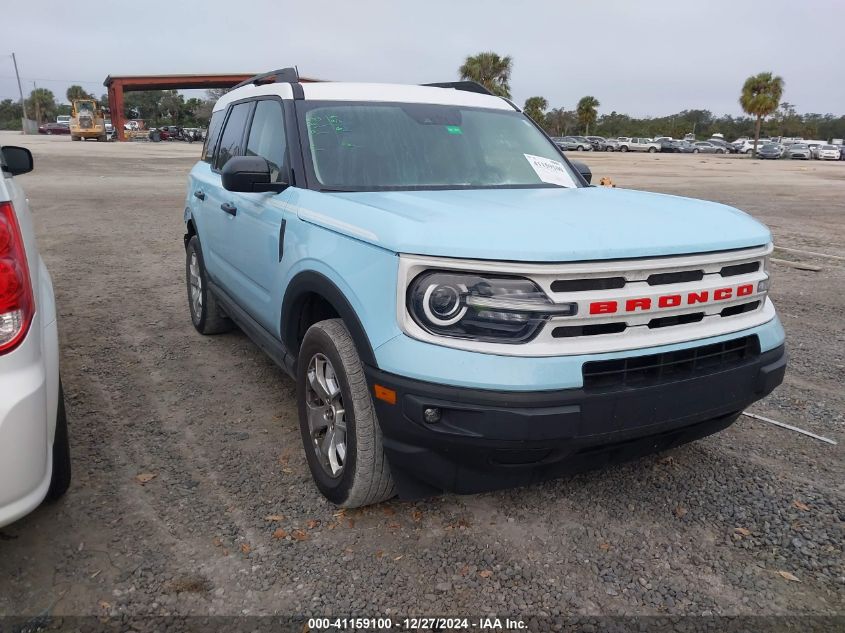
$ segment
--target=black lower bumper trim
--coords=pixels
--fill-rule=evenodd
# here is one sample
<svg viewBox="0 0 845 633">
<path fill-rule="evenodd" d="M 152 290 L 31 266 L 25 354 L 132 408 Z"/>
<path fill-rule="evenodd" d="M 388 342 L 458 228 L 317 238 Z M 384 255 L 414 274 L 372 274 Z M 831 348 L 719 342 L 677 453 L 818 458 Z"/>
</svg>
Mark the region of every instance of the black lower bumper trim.
<svg viewBox="0 0 845 633">
<path fill-rule="evenodd" d="M 370 389 L 375 383 L 397 392 L 396 405 L 374 398 L 385 448 L 401 496 L 411 498 L 447 491 L 470 493 L 529 483 L 637 457 L 693 441 L 728 427 L 747 406 L 771 392 L 783 379 L 787 360 L 783 345 L 724 371 L 645 387 L 595 391 L 580 389 L 532 392 L 504 392 L 453 387 L 408 379 L 365 366 Z M 429 408 L 439 409 L 439 420 L 434 424 L 425 423 L 424 411 Z"/>
</svg>

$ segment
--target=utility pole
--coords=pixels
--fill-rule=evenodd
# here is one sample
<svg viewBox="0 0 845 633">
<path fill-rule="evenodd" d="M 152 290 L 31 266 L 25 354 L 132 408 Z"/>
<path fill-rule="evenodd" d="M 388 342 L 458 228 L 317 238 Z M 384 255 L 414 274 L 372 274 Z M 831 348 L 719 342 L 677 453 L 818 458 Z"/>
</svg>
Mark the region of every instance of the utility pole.
<svg viewBox="0 0 845 633">
<path fill-rule="evenodd" d="M 40 126 L 40 106 L 37 98 L 33 98 L 34 102 L 35 114 L 35 121 L 37 126 Z M 37 86 L 35 81 L 33 81 L 33 94 L 37 90 Z"/>
<path fill-rule="evenodd" d="M 25 106 L 25 103 L 22 91 L 21 82 L 16 61 L 15 53 L 13 52 L 11 56 L 15 70 L 17 82 L 19 90 L 21 109 L 22 107 L 23 118 L 26 119 L 27 117 Z M 22 120 L 22 129 L 24 124 Z M 25 132 L 25 128 L 23 131 Z"/>
</svg>

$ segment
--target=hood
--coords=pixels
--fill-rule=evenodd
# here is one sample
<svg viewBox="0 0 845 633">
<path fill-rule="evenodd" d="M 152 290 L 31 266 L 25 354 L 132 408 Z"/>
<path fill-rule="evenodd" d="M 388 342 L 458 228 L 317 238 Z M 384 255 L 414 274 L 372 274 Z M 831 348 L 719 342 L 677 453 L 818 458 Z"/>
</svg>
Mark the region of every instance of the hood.
<svg viewBox="0 0 845 633">
<path fill-rule="evenodd" d="M 546 262 L 597 260 L 698 253 L 763 245 L 772 240 L 767 228 L 746 214 L 727 205 L 675 196 L 604 187 L 571 188 L 503 189 L 393 192 L 325 193 L 298 190 L 322 198 L 323 205 L 307 194 L 294 203 L 302 219 L 400 253 L 475 259 Z M 325 205 L 326 196 L 334 199 L 335 204 Z"/>
</svg>

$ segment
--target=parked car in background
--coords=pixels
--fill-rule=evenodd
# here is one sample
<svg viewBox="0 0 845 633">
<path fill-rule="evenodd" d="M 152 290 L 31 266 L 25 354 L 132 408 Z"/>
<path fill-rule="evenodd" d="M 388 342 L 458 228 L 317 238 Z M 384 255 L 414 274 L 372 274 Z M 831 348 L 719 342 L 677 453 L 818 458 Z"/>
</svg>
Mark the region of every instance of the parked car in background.
<svg viewBox="0 0 845 633">
<path fill-rule="evenodd" d="M 71 116 L 69 115 L 58 115 L 56 118 L 56 123 L 70 127 Z"/>
<path fill-rule="evenodd" d="M 716 145 L 708 141 L 698 141 L 693 144 L 693 153 L 702 153 L 725 154 L 726 150 L 722 147 Z"/>
<path fill-rule="evenodd" d="M 809 160 L 813 157 L 811 151 L 808 145 L 804 143 L 796 143 L 789 146 L 787 150 L 787 154 L 790 159 L 802 159 Z"/>
<path fill-rule="evenodd" d="M 585 137 L 581 136 L 572 136 L 571 139 L 575 142 L 576 146 L 576 151 L 592 151 L 593 147 L 592 142 Z"/>
<path fill-rule="evenodd" d="M 811 157 L 817 159 L 819 156 L 818 151 L 819 153 L 820 148 L 828 144 L 827 142 L 815 140 L 805 141 L 803 142 L 808 145 L 811 153 Z"/>
<path fill-rule="evenodd" d="M 45 498 L 53 500 L 62 496 L 69 486 L 71 473 L 67 423 L 59 371 L 59 350 L 55 303 L 52 281 L 38 250 L 26 194 L 15 177 L 33 170 L 32 154 L 25 148 L 6 146 L 0 149 L 0 528 L 33 511 Z"/>
<path fill-rule="evenodd" d="M 576 149 L 577 145 L 576 141 L 571 137 L 566 136 L 564 137 L 553 137 L 552 139 L 555 144 L 562 150 L 567 151 L 572 151 Z"/>
<path fill-rule="evenodd" d="M 596 136 L 588 136 L 584 137 L 592 144 L 593 151 L 605 151 L 606 147 L 606 140 L 604 137 Z"/>
<path fill-rule="evenodd" d="M 746 140 L 737 148 L 737 152 L 745 154 L 751 154 L 753 150 L 754 146 L 754 139 L 749 139 L 751 140 Z M 764 139 L 762 138 L 758 140 L 757 147 L 758 149 L 764 144 L 771 142 L 770 139 L 766 138 Z"/>
<path fill-rule="evenodd" d="M 737 148 L 731 144 L 726 142 L 723 138 L 714 137 L 708 140 L 708 142 L 724 149 L 726 153 L 730 154 L 733 153 L 737 153 Z"/>
<path fill-rule="evenodd" d="M 679 153 L 680 149 L 678 145 L 678 142 L 673 139 L 665 138 L 660 139 L 656 139 L 654 142 L 660 147 L 660 152 L 665 153 Z"/>
<path fill-rule="evenodd" d="M 605 151 L 618 151 L 619 139 L 615 138 L 609 138 L 605 140 Z"/>
<path fill-rule="evenodd" d="M 568 136 L 553 139 L 556 144 L 564 151 L 588 151 L 592 150 L 592 145 L 588 140 L 582 137 Z"/>
<path fill-rule="evenodd" d="M 785 148 L 779 144 L 773 143 L 768 143 L 758 148 L 757 156 L 761 159 L 779 159 L 783 157 L 785 150 Z"/>
<path fill-rule="evenodd" d="M 679 153 L 693 153 L 694 147 L 692 143 L 686 140 L 676 140 L 675 143 Z"/>
<path fill-rule="evenodd" d="M 817 158 L 821 160 L 840 160 L 842 157 L 842 152 L 840 146 L 830 145 L 824 145 L 819 148 L 817 155 Z"/>
<path fill-rule="evenodd" d="M 38 126 L 38 133 L 47 135 L 62 134 L 66 135 L 71 133 L 69 125 L 59 123 L 49 122 Z"/>
<path fill-rule="evenodd" d="M 631 151 L 655 153 L 661 150 L 661 148 L 659 144 L 652 141 L 651 139 L 642 137 L 635 137 L 625 141 L 620 140 L 619 147 L 619 151 L 626 152 Z"/>
</svg>

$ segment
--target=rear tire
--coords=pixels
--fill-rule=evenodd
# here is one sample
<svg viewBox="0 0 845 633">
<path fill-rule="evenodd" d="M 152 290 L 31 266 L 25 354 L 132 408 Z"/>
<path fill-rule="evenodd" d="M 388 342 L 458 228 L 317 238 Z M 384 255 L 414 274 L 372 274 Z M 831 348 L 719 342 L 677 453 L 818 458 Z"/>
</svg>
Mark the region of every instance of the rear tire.
<svg viewBox="0 0 845 633">
<path fill-rule="evenodd" d="M 60 378 L 59 385 L 57 416 L 52 451 L 52 472 L 50 484 L 46 497 L 48 501 L 54 501 L 62 497 L 68 489 L 71 481 L 71 463 L 66 411 L 62 384 Z"/>
<path fill-rule="evenodd" d="M 650 153 L 654 153 L 658 150 L 656 148 L 652 147 L 648 149 L 649 154 Z"/>
<path fill-rule="evenodd" d="M 205 335 L 217 334 L 227 332 L 233 329 L 233 323 L 225 314 L 219 306 L 215 297 L 209 289 L 207 275 L 198 236 L 193 235 L 188 243 L 186 250 L 186 279 L 188 302 L 192 323 L 197 331 Z"/>
<path fill-rule="evenodd" d="M 697 154 L 699 153 L 699 149 L 693 149 L 693 152 L 691 153 Z"/>
<path fill-rule="evenodd" d="M 621 146 L 619 149 L 619 151 L 624 152 L 628 152 L 628 147 L 626 146 Z"/>
<path fill-rule="evenodd" d="M 301 435 L 308 464 L 317 487 L 328 500 L 339 506 L 353 508 L 380 502 L 395 496 L 395 487 L 383 447 L 381 431 L 357 349 L 342 319 L 328 319 L 312 325 L 306 333 L 299 351 L 296 384 Z"/>
</svg>

